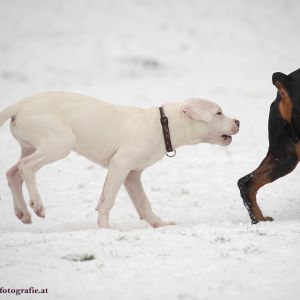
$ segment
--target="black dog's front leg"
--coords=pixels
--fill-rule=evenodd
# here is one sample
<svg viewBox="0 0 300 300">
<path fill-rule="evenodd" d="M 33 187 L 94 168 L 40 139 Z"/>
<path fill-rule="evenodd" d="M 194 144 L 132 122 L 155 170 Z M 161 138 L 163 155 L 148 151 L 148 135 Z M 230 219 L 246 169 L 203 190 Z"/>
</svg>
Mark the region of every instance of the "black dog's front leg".
<svg viewBox="0 0 300 300">
<path fill-rule="evenodd" d="M 253 224 L 257 223 L 260 221 L 271 221 L 274 219 L 270 217 L 264 217 L 257 203 L 256 196 L 258 190 L 265 185 L 272 182 L 281 177 L 284 176 L 294 170 L 298 162 L 296 150 L 291 153 L 283 153 L 279 155 L 274 154 L 269 152 L 265 158 L 256 170 L 238 180 L 238 185 L 244 204 L 247 209 Z"/>
</svg>

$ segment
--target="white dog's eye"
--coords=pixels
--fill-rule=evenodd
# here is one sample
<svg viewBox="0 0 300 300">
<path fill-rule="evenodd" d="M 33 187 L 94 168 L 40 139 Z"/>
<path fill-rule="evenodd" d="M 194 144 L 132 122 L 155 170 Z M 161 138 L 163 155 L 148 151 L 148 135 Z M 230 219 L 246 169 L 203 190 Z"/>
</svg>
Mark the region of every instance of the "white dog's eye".
<svg viewBox="0 0 300 300">
<path fill-rule="evenodd" d="M 219 115 L 222 115 L 222 112 L 218 112 L 215 114 Z"/>
</svg>

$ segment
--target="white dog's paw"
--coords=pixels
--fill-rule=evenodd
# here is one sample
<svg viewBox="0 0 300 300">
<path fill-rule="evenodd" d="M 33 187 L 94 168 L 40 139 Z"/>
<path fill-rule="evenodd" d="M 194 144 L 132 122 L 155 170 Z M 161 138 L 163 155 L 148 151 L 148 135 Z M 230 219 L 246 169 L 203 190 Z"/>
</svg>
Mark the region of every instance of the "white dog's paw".
<svg viewBox="0 0 300 300">
<path fill-rule="evenodd" d="M 99 228 L 103 228 L 108 229 L 109 227 L 109 220 L 107 216 L 103 215 L 102 215 L 98 217 L 98 224 Z"/>
<path fill-rule="evenodd" d="M 154 216 L 154 217 L 149 218 L 151 219 L 145 220 L 154 228 L 155 228 L 171 225 L 176 225 L 176 223 L 172 221 L 164 221 L 158 217 Z"/>
<path fill-rule="evenodd" d="M 30 200 L 29 204 L 32 209 L 33 209 L 37 216 L 42 217 L 40 218 L 45 218 L 45 209 L 42 203 L 43 202 L 35 202 L 31 200 Z"/>
<path fill-rule="evenodd" d="M 20 219 L 24 224 L 31 224 L 32 222 L 31 218 L 31 214 L 26 210 L 27 211 L 22 211 L 21 209 L 17 208 L 15 210 L 15 214 L 19 220 Z"/>
</svg>

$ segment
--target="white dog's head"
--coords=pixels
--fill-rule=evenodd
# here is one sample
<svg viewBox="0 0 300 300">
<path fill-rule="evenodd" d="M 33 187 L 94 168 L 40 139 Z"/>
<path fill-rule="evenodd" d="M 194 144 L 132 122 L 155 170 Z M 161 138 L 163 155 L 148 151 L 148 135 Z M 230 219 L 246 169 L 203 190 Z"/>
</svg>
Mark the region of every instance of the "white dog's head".
<svg viewBox="0 0 300 300">
<path fill-rule="evenodd" d="M 206 135 L 205 133 L 204 142 L 221 145 L 225 146 L 230 144 L 232 140 L 231 135 L 238 133 L 239 129 L 240 122 L 238 120 L 227 117 L 223 114 L 222 109 L 216 104 L 210 101 L 205 100 L 197 98 L 191 98 L 186 101 L 183 106 L 183 112 L 195 121 L 194 125 L 202 128 L 205 127 Z"/>
</svg>

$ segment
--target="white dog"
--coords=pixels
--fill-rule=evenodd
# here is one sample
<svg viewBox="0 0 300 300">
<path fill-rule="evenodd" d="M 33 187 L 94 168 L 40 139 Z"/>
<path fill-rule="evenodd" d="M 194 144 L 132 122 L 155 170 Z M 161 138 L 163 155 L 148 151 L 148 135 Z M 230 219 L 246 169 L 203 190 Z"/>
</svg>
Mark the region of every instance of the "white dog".
<svg viewBox="0 0 300 300">
<path fill-rule="evenodd" d="M 176 148 L 182 145 L 201 143 L 212 143 L 226 146 L 231 143 L 231 136 L 239 131 L 239 121 L 225 116 L 219 106 L 209 101 L 194 98 L 181 103 L 163 105 L 164 114 L 169 119 L 169 125 L 162 126 L 160 111 L 157 107 L 145 109 L 109 104 L 87 96 L 66 92 L 45 92 L 27 98 L 5 109 L 0 115 L 0 127 L 6 120 L 11 119 L 10 127 L 13 135 L 21 146 L 21 159 L 7 173 L 8 183 L 13 196 L 15 214 L 24 223 L 31 223 L 31 216 L 29 212 L 22 193 L 22 184 L 24 179 L 30 198 L 30 205 L 38 216 L 45 217 L 45 211 L 36 185 L 35 174 L 42 166 L 66 157 L 72 150 L 84 156 L 90 160 L 109 169 L 107 175 L 100 199 L 96 209 L 99 214 L 98 223 L 101 228 L 109 228 L 109 214 L 121 185 L 124 184 L 139 216 L 154 227 L 175 224 L 171 222 L 165 222 L 153 213 L 150 203 L 143 189 L 141 181 L 141 175 L 144 169 L 161 159 L 166 153 L 166 149 Z"/>
</svg>

